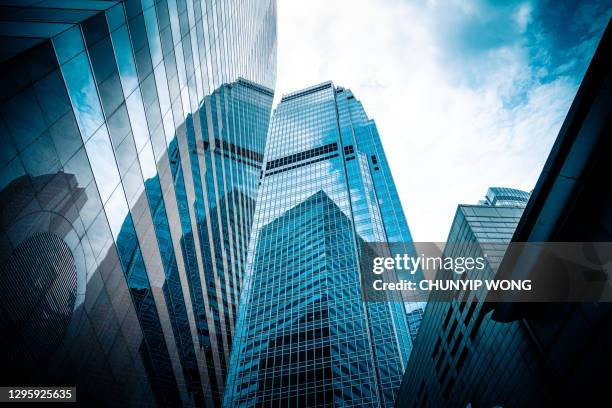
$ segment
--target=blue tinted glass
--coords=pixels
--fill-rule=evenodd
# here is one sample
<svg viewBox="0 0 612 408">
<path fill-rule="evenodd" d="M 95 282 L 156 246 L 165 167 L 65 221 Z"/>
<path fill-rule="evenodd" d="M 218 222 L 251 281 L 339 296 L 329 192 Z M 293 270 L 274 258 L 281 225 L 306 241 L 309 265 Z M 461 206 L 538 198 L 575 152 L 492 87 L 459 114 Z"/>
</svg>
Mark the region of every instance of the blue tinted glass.
<svg viewBox="0 0 612 408">
<path fill-rule="evenodd" d="M 10 183 L 16 179 L 26 174 L 26 172 L 22 165 L 19 157 L 16 157 L 2 168 L 2 171 L 0 171 L 0 190 L 2 190 Z"/>
<path fill-rule="evenodd" d="M 116 70 L 113 55 L 111 40 L 107 37 L 90 47 L 88 51 L 90 56 L 94 74 L 97 82 L 101 82 L 107 78 L 112 72 Z"/>
<path fill-rule="evenodd" d="M 78 123 L 85 141 L 100 127 L 103 122 L 104 118 L 93 78 L 86 53 L 82 53 L 62 66 L 62 70 Z"/>
<path fill-rule="evenodd" d="M 123 4 L 120 3 L 106 11 L 107 21 L 110 33 L 116 29 L 125 24 L 125 17 L 123 8 Z"/>
<path fill-rule="evenodd" d="M 147 34 L 149 41 L 149 45 L 153 66 L 156 66 L 162 59 L 162 52 L 161 45 L 157 23 L 155 9 L 156 8 L 152 7 L 144 12 L 144 17 Z"/>
<path fill-rule="evenodd" d="M 392 406 L 411 346 L 402 299 L 389 303 L 363 302 L 360 288 L 358 247 L 365 239 L 377 242 L 386 240 L 385 224 L 377 198 L 388 186 L 375 182 L 368 160 L 372 142 L 378 135 L 364 130 L 370 122 L 358 101 L 338 95 L 346 90 L 326 83 L 283 97 L 271 118 L 259 191 L 253 223 L 246 274 L 249 278 L 242 295 L 236 330 L 225 401 L 227 405 L 254 405 L 260 397 L 267 401 L 283 398 L 290 402 L 308 401 L 314 406 L 336 403 L 354 406 Z M 216 148 L 232 136 L 222 120 L 238 111 L 226 112 L 227 92 L 220 92 L 210 106 L 212 123 L 202 124 L 203 131 L 210 127 L 223 138 Z M 342 383 L 336 381 L 331 370 L 338 367 L 342 372 Z M 316 378 L 316 389 L 308 390 L 310 374 Z M 232 194 L 218 187 L 219 194 Z M 287 389 L 293 390 L 285 397 Z"/>
<path fill-rule="evenodd" d="M 131 127 L 127 110 L 123 103 L 113 114 L 108 117 L 108 124 L 109 130 L 112 140 L 114 146 L 120 145 L 123 140 L 131 131 Z"/>
<path fill-rule="evenodd" d="M 164 64 L 160 64 L 155 68 L 154 73 L 156 80 L 159 102 L 162 115 L 165 115 L 167 111 L 169 111 L 171 107 L 169 94 L 168 90 L 166 72 L 164 66 Z"/>
<path fill-rule="evenodd" d="M 87 142 L 85 146 L 96 182 L 103 202 L 106 201 L 119 183 L 120 179 L 115 160 L 108 133 L 104 125 Z"/>
<path fill-rule="evenodd" d="M 14 157 L 17 153 L 17 152 L 9 135 L 7 130 L 2 122 L 0 122 L 0 168 Z"/>
<path fill-rule="evenodd" d="M 272 88 L 275 80 L 276 12 L 274 1 L 245 2 L 238 8 L 216 1 L 210 2 L 137 0 L 117 1 L 35 0 L 26 14 L 32 18 L 21 24 L 31 34 L 73 29 L 55 40 L 46 41 L 49 51 L 32 57 L 20 56 L 7 72 L 8 93 L 24 91 L 30 79 L 35 86 L 11 102 L 8 95 L 1 105 L 2 140 L 0 186 L 13 182 L 28 184 L 29 177 L 17 177 L 63 170 L 75 205 L 60 198 L 46 176 L 32 181 L 45 186 L 41 198 L 49 197 L 75 229 L 63 238 L 83 247 L 79 252 L 86 274 L 80 296 L 86 303 L 77 311 L 83 323 L 74 334 L 79 340 L 74 349 L 101 357 L 94 360 L 75 359 L 75 373 L 102 365 L 121 375 L 121 389 L 140 406 L 223 405 L 225 383 L 235 324 L 273 96 L 273 91 L 236 78 L 249 77 Z M 80 26 L 32 23 L 36 17 L 65 17 L 73 20 L 87 16 Z M 79 378 L 80 390 L 97 389 L 88 385 L 105 379 L 109 370 L 96 371 L 95 379 Z M 100 404 L 114 398 L 112 391 L 92 395 Z M 65 229 L 39 217 L 43 228 Z M 18 47 L 31 45 L 31 39 L 14 39 Z M 22 203 L 33 209 L 37 198 Z M 214 96 L 206 95 L 203 89 L 216 90 Z M 188 114 L 199 105 L 202 111 Z M 99 7 L 100 12 L 82 13 Z"/>
<path fill-rule="evenodd" d="M 55 47 L 60 65 L 64 63 L 84 50 L 84 45 L 80 27 L 76 24 L 75 26 L 65 31 L 53 39 L 53 43 Z"/>
<path fill-rule="evenodd" d="M 61 116 L 65 113 L 70 110 L 70 101 L 67 94 L 64 83 L 59 70 L 55 70 L 55 71 L 39 81 L 35 83 L 34 87 L 43 112 L 47 121 L 47 123 L 52 124 Z"/>
<path fill-rule="evenodd" d="M 72 111 L 69 111 L 56 122 L 49 129 L 59 157 L 62 164 L 65 164 L 82 145 L 82 140 Z"/>
<path fill-rule="evenodd" d="M 117 240 L 122 226 L 125 221 L 129 211 L 122 188 L 116 188 L 111 196 L 104 206 L 105 210 L 113 237 Z"/>
<path fill-rule="evenodd" d="M 127 28 L 125 25 L 111 34 L 115 55 L 125 96 L 128 95 L 138 86 L 138 78 L 132 52 L 130 40 Z"/>
<path fill-rule="evenodd" d="M 107 251 L 111 246 L 113 241 L 104 212 L 100 212 L 89 228 L 88 234 L 92 250 L 95 257 L 99 257 L 101 255 L 105 255 Z"/>
<path fill-rule="evenodd" d="M 9 132 L 12 136 L 14 145 L 18 150 L 22 150 L 38 136 L 45 129 L 46 125 L 43 114 L 39 108 L 34 92 L 30 88 L 12 98 L 2 106 L 3 113 L 3 117 L 6 122 Z"/>
<path fill-rule="evenodd" d="M 45 132 L 40 136 L 26 149 L 21 157 L 23 158 L 24 165 L 28 173 L 33 176 L 41 176 L 47 174 L 52 174 L 58 171 L 59 167 L 59 159 L 55 150 L 55 147 L 48 132 Z"/>
<path fill-rule="evenodd" d="M 140 91 L 136 90 L 127 98 L 126 103 L 128 110 L 131 125 L 137 150 L 140 150 L 142 147 L 149 139 L 146 117 L 141 97 Z"/>
</svg>

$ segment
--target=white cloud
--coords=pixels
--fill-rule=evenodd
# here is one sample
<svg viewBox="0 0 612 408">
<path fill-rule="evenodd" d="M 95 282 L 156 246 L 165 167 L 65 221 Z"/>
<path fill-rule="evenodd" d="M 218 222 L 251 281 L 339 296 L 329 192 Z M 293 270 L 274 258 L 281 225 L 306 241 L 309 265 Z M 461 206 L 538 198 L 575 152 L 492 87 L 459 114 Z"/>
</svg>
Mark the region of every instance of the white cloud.
<svg viewBox="0 0 612 408">
<path fill-rule="evenodd" d="M 576 85 L 565 76 L 544 85 L 537 81 L 541 71 L 530 66 L 528 53 L 521 41 L 511 41 L 511 33 L 523 33 L 532 16 L 529 4 L 518 5 L 507 18 L 513 25 L 508 30 L 509 34 L 490 43 L 483 39 L 482 48 L 468 52 L 453 48 L 462 40 L 470 43 L 473 34 L 465 30 L 466 20 L 495 25 L 499 23 L 477 7 L 463 2 L 439 4 L 435 2 L 373 2 L 364 0 L 304 1 L 280 0 L 278 7 L 278 67 L 277 100 L 282 94 L 331 79 L 335 83 L 352 89 L 370 117 L 376 120 L 414 239 L 418 241 L 442 241 L 446 239 L 457 204 L 477 202 L 493 184 L 532 190 L 573 96 Z"/>
<path fill-rule="evenodd" d="M 524 32 L 527 26 L 531 20 L 532 7 L 530 3 L 525 3 L 518 8 L 516 15 L 516 20 L 518 25 L 521 32 Z"/>
</svg>

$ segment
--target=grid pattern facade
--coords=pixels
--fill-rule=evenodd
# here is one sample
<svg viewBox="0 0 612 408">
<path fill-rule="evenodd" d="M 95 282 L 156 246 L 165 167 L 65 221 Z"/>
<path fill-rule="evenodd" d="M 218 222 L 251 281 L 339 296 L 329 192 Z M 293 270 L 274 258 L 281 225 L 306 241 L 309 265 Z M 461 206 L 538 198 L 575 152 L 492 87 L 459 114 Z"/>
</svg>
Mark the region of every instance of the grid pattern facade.
<svg viewBox="0 0 612 408">
<path fill-rule="evenodd" d="M 386 163 L 375 127 L 351 92 L 328 82 L 284 96 L 272 116 L 247 262 L 247 269 L 224 403 L 233 406 L 392 406 L 411 346 L 403 304 L 399 298 L 396 302 L 367 303 L 362 300 L 359 270 L 359 249 L 362 242 L 385 242 L 393 221 L 407 238 L 409 233 L 401 208 L 381 205 L 395 189 L 389 176 L 376 178 L 375 173 L 383 174 L 380 164 Z M 383 215 L 382 208 L 401 214 L 401 218 Z"/>
<path fill-rule="evenodd" d="M 123 1 L 41 1 L 27 8 L 20 2 L 3 2 L 1 9 L 0 58 L 3 83 L 0 92 L 0 264 L 3 275 L 2 298 L 15 300 L 2 303 L 2 352 L 3 370 L 21 383 L 47 385 L 53 383 L 77 385 L 80 402 L 93 401 L 104 405 L 221 406 L 247 249 L 253 218 L 276 76 L 276 1 L 127 0 Z M 35 310 L 58 319 L 52 339 L 27 334 L 42 343 L 24 347 L 18 336 L 45 329 L 35 316 L 28 327 L 7 309 L 19 303 L 27 310 Z M 42 244 L 58 249 L 58 260 L 43 250 L 37 269 L 27 262 Z M 29 283 L 13 277 L 20 272 L 32 275 L 32 289 L 26 288 Z M 16 299 L 13 291 L 29 292 L 31 297 Z M 36 309 L 36 297 L 48 299 Z M 45 370 L 31 370 L 33 364 Z"/>
<path fill-rule="evenodd" d="M 417 307 L 412 310 L 408 311 L 407 316 L 410 334 L 410 336 L 413 342 L 415 340 L 419 330 L 422 323 L 423 316 L 424 312 L 424 309 L 420 307 Z"/>
<path fill-rule="evenodd" d="M 531 194 L 521 190 L 504 187 L 490 187 L 487 192 L 485 199 L 480 202 L 479 204 L 497 206 L 526 206 Z"/>
<path fill-rule="evenodd" d="M 486 296 L 486 288 L 476 291 L 458 291 L 451 300 L 440 301 L 430 300 L 426 307 L 423 319 L 400 391 L 396 407 L 510 406 L 537 406 L 543 404 L 534 397 L 534 389 L 546 385 L 546 375 L 531 344 L 525 328 L 520 321 L 505 323 L 492 321 L 490 308 L 483 302 Z M 516 191 L 520 190 L 491 188 L 486 199 L 497 204 L 473 205 L 459 205 L 450 232 L 444 256 L 482 256 L 486 248 L 488 267 L 469 278 L 488 279 L 494 277 L 504 254 L 502 249 L 495 244 L 510 242 L 529 197 L 529 193 L 513 194 L 517 202 L 507 206 L 502 199 L 497 201 L 496 192 L 505 197 L 507 190 Z M 528 377 L 539 381 L 527 381 Z"/>
</svg>

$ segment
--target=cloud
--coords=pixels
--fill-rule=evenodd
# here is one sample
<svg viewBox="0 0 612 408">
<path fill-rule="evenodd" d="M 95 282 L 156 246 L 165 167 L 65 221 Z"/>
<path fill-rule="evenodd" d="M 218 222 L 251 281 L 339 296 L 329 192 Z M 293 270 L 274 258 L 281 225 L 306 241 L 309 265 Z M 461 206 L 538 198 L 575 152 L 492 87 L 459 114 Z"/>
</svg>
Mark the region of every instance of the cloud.
<svg viewBox="0 0 612 408">
<path fill-rule="evenodd" d="M 504 2 L 501 6 L 485 1 L 422 1 L 418 2 L 347 0 L 299 2 L 280 0 L 278 7 L 279 50 L 277 96 L 327 80 L 352 89 L 370 117 L 376 120 L 414 239 L 418 241 L 442 241 L 446 239 L 457 204 L 477 202 L 492 185 L 532 189 L 572 100 L 581 77 L 607 20 L 599 17 L 598 29 L 585 24 L 586 19 L 593 18 L 591 11 L 571 4 L 572 12 L 559 13 L 557 3 L 548 6 L 524 1 Z M 558 34 L 551 23 L 557 18 L 581 17 L 565 21 L 567 28 L 577 30 L 573 38 Z M 598 10 L 605 15 L 610 9 L 609 5 Z M 550 16 L 545 6 L 556 11 Z"/>
</svg>

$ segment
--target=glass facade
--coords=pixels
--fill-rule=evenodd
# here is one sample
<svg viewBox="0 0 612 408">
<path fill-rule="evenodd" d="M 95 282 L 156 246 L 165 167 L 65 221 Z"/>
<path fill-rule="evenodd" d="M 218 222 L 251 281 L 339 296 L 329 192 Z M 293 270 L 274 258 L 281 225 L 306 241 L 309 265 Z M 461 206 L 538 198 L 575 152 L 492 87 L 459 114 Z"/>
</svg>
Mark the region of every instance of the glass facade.
<svg viewBox="0 0 612 408">
<path fill-rule="evenodd" d="M 411 303 L 407 306 L 411 307 L 408 309 L 407 316 L 410 335 L 413 342 L 415 340 L 419 330 L 422 323 L 423 316 L 424 312 L 424 307 L 422 307 L 420 303 Z"/>
<path fill-rule="evenodd" d="M 504 187 L 490 187 L 485 196 L 484 200 L 479 201 L 479 204 L 483 205 L 498 206 L 525 206 L 529 200 L 530 194 L 524 191 L 516 189 Z"/>
<path fill-rule="evenodd" d="M 253 2 L 181 0 L 127 1 L 45 1 L 26 7 L 20 2 L 2 2 L 0 39 L 0 197 L 0 344 L 3 371 L 21 385 L 76 385 L 79 401 L 108 405 L 221 406 L 262 163 L 276 77 L 276 4 L 274 0 Z"/>
<path fill-rule="evenodd" d="M 432 301 L 428 302 L 398 397 L 398 407 L 427 406 L 445 407 L 468 406 L 545 406 L 534 395 L 533 389 L 540 387 L 545 390 L 549 379 L 539 362 L 525 326 L 519 321 L 504 323 L 491 319 L 491 304 L 484 303 L 487 293 L 486 288 L 475 291 L 458 291 L 451 301 Z M 494 278 L 504 254 L 503 248 L 495 244 L 510 242 L 531 194 L 515 189 L 491 187 L 481 205 L 459 205 L 444 250 L 444 256 L 461 257 L 481 257 L 486 247 L 487 267 L 473 276 L 474 280 Z M 479 245 L 465 245 L 473 242 Z"/>
<path fill-rule="evenodd" d="M 235 338 L 224 401 L 226 406 L 392 406 L 411 348 L 411 341 L 403 303 L 401 297 L 388 302 L 363 302 L 359 270 L 359 253 L 362 242 L 410 241 L 410 235 L 375 125 L 351 91 L 328 82 L 283 96 L 271 119 L 251 237 Z"/>
</svg>

